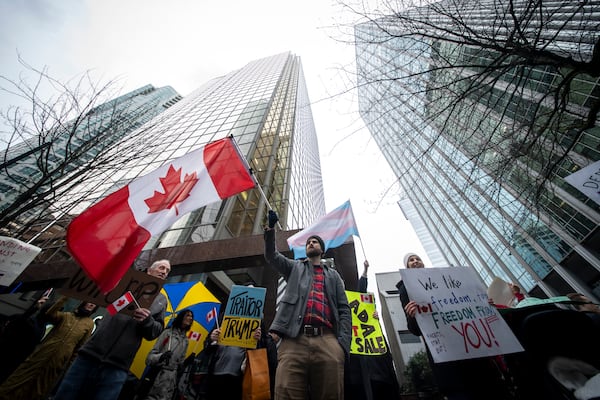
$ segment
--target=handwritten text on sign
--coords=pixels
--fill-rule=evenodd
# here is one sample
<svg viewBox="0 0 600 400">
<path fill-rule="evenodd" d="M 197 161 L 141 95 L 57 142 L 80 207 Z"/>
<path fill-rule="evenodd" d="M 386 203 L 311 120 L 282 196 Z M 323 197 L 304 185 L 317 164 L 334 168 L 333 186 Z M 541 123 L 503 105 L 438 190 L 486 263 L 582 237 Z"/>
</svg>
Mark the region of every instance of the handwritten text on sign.
<svg viewBox="0 0 600 400">
<path fill-rule="evenodd" d="M 117 285 L 111 292 L 104 294 L 88 276 L 80 269 L 77 273 L 68 280 L 59 291 L 63 295 L 94 303 L 102 307 L 106 307 L 114 302 L 130 290 L 139 305 L 143 308 L 149 308 L 155 298 L 161 290 L 164 280 L 147 274 L 147 273 L 133 269 L 129 269 Z M 133 315 L 138 305 L 134 302 L 119 312 L 124 314 Z"/>
<path fill-rule="evenodd" d="M 0 285 L 5 286 L 10 286 L 14 281 L 25 269 L 33 260 L 41 250 L 40 248 L 13 238 L 2 236 L 0 236 Z"/>
<path fill-rule="evenodd" d="M 256 348 L 257 341 L 253 337 L 254 332 L 260 325 L 263 314 L 266 289 L 264 288 L 233 285 L 226 308 L 221 328 L 221 332 L 219 343 L 223 345 L 228 345 L 249 348 Z"/>
<path fill-rule="evenodd" d="M 564 178 L 569 183 L 598 204 L 600 204 L 600 160 L 599 160 Z"/>
<path fill-rule="evenodd" d="M 351 354 L 376 355 L 381 355 L 387 352 L 385 340 L 378 320 L 372 317 L 375 310 L 375 303 L 373 293 L 363 293 L 350 291 L 346 291 L 349 305 L 352 312 L 352 333 Z"/>
<path fill-rule="evenodd" d="M 498 313 L 495 307 L 488 304 L 487 292 L 473 269 L 466 267 L 446 268 L 401 269 L 400 272 L 410 298 L 419 305 L 416 318 L 435 362 L 441 362 L 489 356 L 524 351 L 508 326 Z"/>
</svg>

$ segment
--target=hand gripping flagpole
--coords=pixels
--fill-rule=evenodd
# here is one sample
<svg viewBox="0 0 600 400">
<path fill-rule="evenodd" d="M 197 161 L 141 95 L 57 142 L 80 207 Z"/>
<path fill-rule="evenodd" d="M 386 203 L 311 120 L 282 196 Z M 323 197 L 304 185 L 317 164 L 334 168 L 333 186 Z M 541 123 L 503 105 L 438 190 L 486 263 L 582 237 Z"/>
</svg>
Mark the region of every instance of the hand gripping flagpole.
<svg viewBox="0 0 600 400">
<path fill-rule="evenodd" d="M 237 144 L 233 139 L 233 135 L 230 135 L 231 142 L 232 142 L 240 158 L 249 172 L 262 198 L 267 206 L 269 210 L 273 210 L 263 190 L 254 173 L 252 169 L 247 162 L 246 158 L 242 154 Z M 279 221 L 277 221 L 277 225 L 281 231 L 283 229 Z"/>
</svg>

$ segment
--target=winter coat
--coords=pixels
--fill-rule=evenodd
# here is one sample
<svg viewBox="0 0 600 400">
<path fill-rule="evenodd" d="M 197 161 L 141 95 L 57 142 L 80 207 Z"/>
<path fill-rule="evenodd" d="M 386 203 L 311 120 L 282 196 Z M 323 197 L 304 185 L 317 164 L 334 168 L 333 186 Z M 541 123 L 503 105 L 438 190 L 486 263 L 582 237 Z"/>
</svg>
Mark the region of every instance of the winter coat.
<svg viewBox="0 0 600 400">
<path fill-rule="evenodd" d="M 162 332 L 159 336 L 154 346 L 148 355 L 145 363 L 153 368 L 161 368 L 157 375 L 146 399 L 150 400 L 171 399 L 176 387 L 178 370 L 185 360 L 189 342 L 185 332 L 176 328 L 170 328 Z M 160 357 L 167 351 L 171 351 L 172 354 L 168 362 L 160 361 Z"/>
<path fill-rule="evenodd" d="M 46 312 L 46 319 L 55 326 L 42 343 L 13 373 L 0 387 L 0 399 L 23 400 L 37 400 L 45 399 L 47 394 L 51 391 L 64 371 L 69 366 L 74 353 L 90 336 L 94 325 L 93 320 L 89 317 L 80 317 L 71 312 L 63 312 L 59 310 L 68 299 L 64 298 L 59 301 Z"/>
<path fill-rule="evenodd" d="M 268 263 L 272 266 L 283 276 L 287 283 L 286 290 L 270 329 L 271 330 L 288 337 L 294 338 L 299 335 L 302 325 L 308 299 L 308 295 L 312 286 L 314 274 L 313 268 L 308 259 L 302 260 L 291 260 L 279 253 L 275 248 L 275 230 L 265 230 L 265 257 Z M 323 264 L 326 294 L 331 310 L 333 330 L 346 355 L 349 354 L 351 338 L 351 313 L 348 303 L 343 282 L 338 272 Z"/>
<path fill-rule="evenodd" d="M 144 321 L 138 322 L 128 315 L 119 313 L 113 316 L 109 315 L 103 318 L 97 331 L 87 343 L 80 349 L 79 354 L 126 371 L 128 370 L 139 348 L 142 339 L 153 340 L 157 338 L 164 329 L 164 319 L 167 300 L 163 294 L 159 293 L 149 308 L 151 315 Z"/>
</svg>

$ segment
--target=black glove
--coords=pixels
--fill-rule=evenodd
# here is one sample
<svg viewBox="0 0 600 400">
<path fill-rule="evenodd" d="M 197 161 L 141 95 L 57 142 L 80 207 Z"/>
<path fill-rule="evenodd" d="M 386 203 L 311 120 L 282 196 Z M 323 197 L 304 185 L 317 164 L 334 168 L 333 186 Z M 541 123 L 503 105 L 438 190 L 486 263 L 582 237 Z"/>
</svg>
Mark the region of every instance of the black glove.
<svg viewBox="0 0 600 400">
<path fill-rule="evenodd" d="M 268 213 L 268 227 L 270 228 L 274 228 L 275 225 L 279 219 L 275 211 L 271 210 L 269 210 Z"/>
<path fill-rule="evenodd" d="M 160 362 L 170 363 L 169 362 L 172 356 L 172 351 L 167 351 L 160 356 L 159 361 Z"/>
</svg>

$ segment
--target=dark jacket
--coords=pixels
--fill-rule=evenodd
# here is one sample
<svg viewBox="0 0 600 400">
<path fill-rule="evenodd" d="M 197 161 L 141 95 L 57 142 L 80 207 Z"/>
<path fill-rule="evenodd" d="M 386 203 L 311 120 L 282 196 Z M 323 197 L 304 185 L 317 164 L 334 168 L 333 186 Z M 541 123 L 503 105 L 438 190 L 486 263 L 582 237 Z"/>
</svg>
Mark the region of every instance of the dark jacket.
<svg viewBox="0 0 600 400">
<path fill-rule="evenodd" d="M 391 355 L 389 351 L 389 346 L 386 340 L 386 345 L 388 352 L 383 355 L 375 356 L 368 356 L 356 354 L 350 354 L 349 362 L 345 365 L 346 381 L 346 387 L 351 390 L 345 390 L 345 399 L 353 399 L 376 400 L 380 398 L 398 399 L 399 387 Z M 361 276 L 358 283 L 358 292 L 367 293 L 368 281 L 367 277 Z M 374 384 L 380 385 L 374 389 Z"/>
<path fill-rule="evenodd" d="M 270 329 L 288 337 L 297 337 L 300 332 L 308 299 L 308 294 L 313 284 L 313 268 L 308 259 L 302 260 L 290 260 L 278 252 L 275 247 L 275 230 L 265 230 L 265 257 L 268 263 L 272 266 L 283 276 L 287 283 L 286 290 Z M 323 264 L 326 295 L 330 306 L 333 318 L 333 329 L 346 355 L 349 355 L 351 336 L 351 313 L 348 303 L 343 282 L 338 272 Z"/>
<path fill-rule="evenodd" d="M 399 281 L 396 286 L 399 292 L 399 296 L 402 304 L 403 311 L 406 306 L 410 301 L 403 281 Z M 422 336 L 422 333 L 416 321 L 416 318 L 409 316 L 405 314 L 409 331 L 417 336 Z"/>
<path fill-rule="evenodd" d="M 164 319 L 167 301 L 164 295 L 159 293 L 150 307 L 151 315 L 142 322 L 135 321 L 131 316 L 123 314 L 109 315 L 103 318 L 97 331 L 83 347 L 79 350 L 78 354 L 113 366 L 124 370 L 128 370 L 139 348 L 142 338 L 149 340 L 156 339 L 164 329 Z"/>
</svg>

